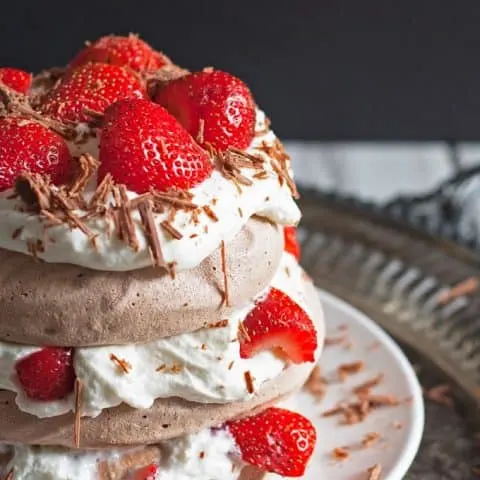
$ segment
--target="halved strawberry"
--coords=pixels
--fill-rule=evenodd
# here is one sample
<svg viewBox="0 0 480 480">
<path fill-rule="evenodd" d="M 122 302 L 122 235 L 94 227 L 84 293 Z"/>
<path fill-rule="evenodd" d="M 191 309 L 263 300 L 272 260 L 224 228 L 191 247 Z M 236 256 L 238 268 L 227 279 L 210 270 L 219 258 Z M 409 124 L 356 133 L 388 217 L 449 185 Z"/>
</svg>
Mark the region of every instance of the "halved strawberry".
<svg viewBox="0 0 480 480">
<path fill-rule="evenodd" d="M 249 146 L 254 136 L 256 116 L 255 104 L 251 92 L 244 82 L 230 74 L 222 71 L 200 71 L 172 81 L 158 91 L 154 101 L 162 105 L 174 115 L 191 135 L 202 145 L 209 143 L 219 150 L 225 150 L 232 146 L 243 150 Z"/>
<path fill-rule="evenodd" d="M 147 466 L 140 469 L 135 472 L 131 478 L 131 480 L 155 480 L 158 472 L 158 468 L 156 464 L 151 464 Z"/>
<path fill-rule="evenodd" d="M 16 363 L 15 368 L 18 380 L 22 387 L 27 397 L 34 400 L 41 401 L 47 401 L 58 400 L 64 398 L 74 390 L 75 374 L 73 367 L 72 348 L 46 347 L 41 350 L 31 354 Z"/>
<path fill-rule="evenodd" d="M 300 246 L 297 239 L 296 231 L 296 227 L 284 227 L 284 250 L 294 256 L 299 260 L 300 258 Z"/>
<path fill-rule="evenodd" d="M 240 339 L 240 354 L 242 358 L 250 358 L 260 351 L 277 349 L 293 363 L 315 362 L 315 352 L 317 348 L 317 335 L 315 327 L 312 321 L 305 311 L 287 295 L 278 289 L 272 287 L 266 298 L 257 303 L 254 308 L 247 316 L 243 322 L 243 327 Z"/>
<path fill-rule="evenodd" d="M 120 99 L 133 97 L 142 98 L 146 96 L 145 85 L 133 72 L 119 66 L 99 63 L 90 63 L 66 74 L 62 82 L 47 95 L 41 107 L 42 112 L 61 121 L 80 122 L 87 122 L 91 119 L 85 112 L 85 108 L 102 114 L 110 104 Z"/>
<path fill-rule="evenodd" d="M 30 88 L 32 80 L 32 75 L 29 73 L 19 69 L 13 68 L 9 68 L 5 67 L 0 69 L 0 82 L 4 83 L 8 87 L 12 89 L 21 94 L 26 94 Z"/>
<path fill-rule="evenodd" d="M 128 36 L 117 36 L 111 35 L 102 37 L 86 47 L 78 53 L 68 66 L 71 68 L 76 68 L 90 62 L 95 62 L 111 64 L 128 67 L 133 70 L 140 73 L 157 70 L 163 66 L 169 64 L 170 60 L 160 52 L 156 51 L 149 45 L 135 35 L 131 34 Z"/>
<path fill-rule="evenodd" d="M 73 169 L 73 162 L 66 143 L 64 139 L 44 126 L 33 121 L 17 117 L 2 117 L 0 121 L 0 192 L 13 187 L 16 177 L 23 172 L 37 173 L 49 176 L 55 184 L 63 184 L 68 181 Z"/>
<path fill-rule="evenodd" d="M 211 174 L 213 167 L 208 155 L 164 108 L 148 100 L 132 99 L 117 102 L 106 110 L 100 140 L 100 164 L 99 175 L 100 180 L 109 172 L 116 182 L 124 184 L 132 191 L 143 193 L 153 188 L 163 191 L 173 188 L 186 189 L 191 188 L 205 179 Z"/>
<path fill-rule="evenodd" d="M 299 477 L 303 475 L 316 443 L 316 429 L 308 419 L 297 413 L 281 408 L 271 407 L 256 415 L 238 420 L 227 422 L 226 426 L 234 438 L 241 453 L 242 460 L 257 467 L 262 470 L 290 477 Z"/>
</svg>

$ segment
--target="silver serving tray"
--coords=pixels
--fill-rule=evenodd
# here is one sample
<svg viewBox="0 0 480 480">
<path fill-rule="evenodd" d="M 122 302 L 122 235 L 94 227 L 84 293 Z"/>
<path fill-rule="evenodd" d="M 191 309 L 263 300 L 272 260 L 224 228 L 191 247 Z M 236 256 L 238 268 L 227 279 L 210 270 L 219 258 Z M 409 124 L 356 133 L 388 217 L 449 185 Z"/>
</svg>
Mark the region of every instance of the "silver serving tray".
<svg viewBox="0 0 480 480">
<path fill-rule="evenodd" d="M 450 241 L 437 238 L 392 218 L 384 209 L 364 208 L 355 202 L 345 201 L 340 202 L 327 196 L 305 191 L 300 202 L 304 217 L 299 234 L 302 245 L 302 262 L 317 285 L 355 306 L 377 322 L 400 343 L 417 369 L 422 382 L 426 387 L 448 382 L 453 388 L 456 405 L 454 409 L 427 401 L 427 425 L 421 449 L 413 466 L 406 478 L 415 480 L 468 479 L 477 478 L 472 469 L 480 464 L 480 443 L 475 433 L 480 432 L 479 406 L 480 402 L 480 292 L 457 298 L 446 304 L 439 303 L 439 295 L 471 276 L 480 278 L 480 256 Z"/>
</svg>

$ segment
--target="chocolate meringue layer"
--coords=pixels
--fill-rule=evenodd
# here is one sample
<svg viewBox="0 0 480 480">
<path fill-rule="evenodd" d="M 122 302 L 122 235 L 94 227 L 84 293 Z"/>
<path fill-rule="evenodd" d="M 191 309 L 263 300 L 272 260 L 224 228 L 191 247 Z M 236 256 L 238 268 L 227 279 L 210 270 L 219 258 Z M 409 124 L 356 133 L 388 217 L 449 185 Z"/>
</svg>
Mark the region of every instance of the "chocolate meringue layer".
<svg viewBox="0 0 480 480">
<path fill-rule="evenodd" d="M 35 345 L 86 346 L 145 342 L 194 330 L 224 318 L 229 310 L 223 306 L 225 283 L 220 249 L 216 251 L 195 269 L 178 272 L 174 279 L 163 269 L 146 268 L 127 272 L 114 272 L 96 271 L 73 265 L 40 263 L 28 256 L 0 249 L 0 340 Z M 252 218 L 238 235 L 225 248 L 230 306 L 242 305 L 255 296 L 268 285 L 276 270 L 283 250 L 283 234 L 278 226 L 257 218 Z"/>
<path fill-rule="evenodd" d="M 151 409 L 133 409 L 125 405 L 106 410 L 96 418 L 83 417 L 81 421 L 80 444 L 82 448 L 102 448 L 112 446 L 138 444 L 151 444 L 167 439 L 196 432 L 204 428 L 220 425 L 230 419 L 252 413 L 257 409 L 262 409 L 302 387 L 314 366 L 314 362 L 305 364 L 291 365 L 278 377 L 265 384 L 253 398 L 247 401 L 224 404 L 203 404 L 190 402 L 177 398 L 161 399 L 156 401 Z M 73 425 L 74 418 L 73 414 L 41 419 L 21 411 L 16 406 L 13 392 L 0 391 L 0 443 L 16 443 L 74 447 Z M 316 290 L 310 282 L 306 286 L 308 301 L 317 329 L 319 345 L 322 347 L 325 333 L 322 308 Z"/>
</svg>

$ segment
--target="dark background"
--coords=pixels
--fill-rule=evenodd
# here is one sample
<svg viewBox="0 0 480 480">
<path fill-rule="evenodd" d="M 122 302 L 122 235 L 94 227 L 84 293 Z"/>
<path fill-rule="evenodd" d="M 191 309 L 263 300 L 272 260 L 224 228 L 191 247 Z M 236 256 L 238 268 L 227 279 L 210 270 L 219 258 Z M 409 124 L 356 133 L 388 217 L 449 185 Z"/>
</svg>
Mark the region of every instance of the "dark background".
<svg viewBox="0 0 480 480">
<path fill-rule="evenodd" d="M 65 64 L 87 39 L 94 39 L 103 34 L 137 32 L 157 48 L 165 51 L 175 61 L 192 69 L 212 65 L 235 73 L 249 83 L 259 103 L 269 114 L 278 133 L 287 138 L 328 140 L 343 139 L 413 139 L 480 140 L 480 1 L 330 1 L 249 1 L 245 0 L 137 1 L 110 0 L 30 1 L 0 1 L 0 64 L 21 67 L 34 71 L 50 66 Z"/>
</svg>

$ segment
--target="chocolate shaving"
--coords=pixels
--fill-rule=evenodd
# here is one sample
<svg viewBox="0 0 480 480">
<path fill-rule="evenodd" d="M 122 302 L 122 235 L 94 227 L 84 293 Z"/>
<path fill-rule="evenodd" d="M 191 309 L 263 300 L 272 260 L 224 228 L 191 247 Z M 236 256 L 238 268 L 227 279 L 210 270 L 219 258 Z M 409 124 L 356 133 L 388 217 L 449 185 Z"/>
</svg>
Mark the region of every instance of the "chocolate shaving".
<svg viewBox="0 0 480 480">
<path fill-rule="evenodd" d="M 224 287 L 224 302 L 227 307 L 231 306 L 230 305 L 229 287 L 227 267 L 227 263 L 225 243 L 222 239 L 221 246 L 221 268 L 223 273 Z"/>
<path fill-rule="evenodd" d="M 196 139 L 199 144 L 203 144 L 204 142 L 204 135 L 205 123 L 204 119 L 200 119 L 199 122 L 199 128 L 196 137 Z"/>
<path fill-rule="evenodd" d="M 362 361 L 358 361 L 352 363 L 340 365 L 337 370 L 338 372 L 339 377 L 341 381 L 344 381 L 347 376 L 356 374 L 363 370 L 365 366 L 363 362 Z"/>
<path fill-rule="evenodd" d="M 15 192 L 27 206 L 38 212 L 41 210 L 49 210 L 51 207 L 51 191 L 49 182 L 45 180 L 38 174 L 24 173 L 18 176 L 15 181 L 14 188 Z"/>
<path fill-rule="evenodd" d="M 169 64 L 164 66 L 158 70 L 154 72 L 149 72 L 146 79 L 147 83 L 147 90 L 149 94 L 150 98 L 154 98 L 159 90 L 165 85 L 170 82 L 177 79 L 185 76 L 189 74 L 189 71 L 178 66 L 174 64 Z"/>
<path fill-rule="evenodd" d="M 229 322 L 228 318 L 223 320 L 217 321 L 218 322 L 208 324 L 207 327 L 208 328 L 210 329 L 215 328 L 224 328 L 228 326 Z"/>
<path fill-rule="evenodd" d="M 253 379 L 251 374 L 250 371 L 245 371 L 244 374 L 245 381 L 246 385 L 247 391 L 249 394 L 253 394 L 255 390 L 254 389 Z"/>
<path fill-rule="evenodd" d="M 380 384 L 384 377 L 384 375 L 380 373 L 376 376 L 353 388 L 353 392 L 358 395 L 369 394 L 371 389 Z"/>
<path fill-rule="evenodd" d="M 59 134 L 69 141 L 75 138 L 77 134 L 74 128 L 61 122 L 45 116 L 32 108 L 27 97 L 16 92 L 0 82 L 0 101 L 1 105 L 0 116 L 11 115 L 22 117 L 27 121 L 34 121 Z"/>
<path fill-rule="evenodd" d="M 452 392 L 452 386 L 448 384 L 441 384 L 436 386 L 429 389 L 424 389 L 424 396 L 429 400 L 438 404 L 446 406 L 450 408 L 454 408 L 454 401 L 451 396 Z"/>
<path fill-rule="evenodd" d="M 132 366 L 129 362 L 124 359 L 120 359 L 119 357 L 112 353 L 110 355 L 110 360 L 112 360 L 118 367 L 121 372 L 128 374 L 132 370 Z"/>
<path fill-rule="evenodd" d="M 90 208 L 98 208 L 98 206 L 105 203 L 107 198 L 112 192 L 113 187 L 114 183 L 113 179 L 110 173 L 107 173 L 100 183 L 97 187 L 90 201 Z"/>
<path fill-rule="evenodd" d="M 331 346 L 335 345 L 342 344 L 347 340 L 347 335 L 345 334 L 343 335 L 342 335 L 334 337 L 325 337 L 325 338 L 324 342 L 325 346 Z"/>
<path fill-rule="evenodd" d="M 74 445 L 76 448 L 80 448 L 81 428 L 81 406 L 83 398 L 83 385 L 82 381 L 76 377 L 74 387 L 75 402 L 74 419 Z"/>
<path fill-rule="evenodd" d="M 243 322 L 240 322 L 238 328 L 238 332 L 237 336 L 240 343 L 244 342 L 242 341 L 249 342 L 250 342 L 251 338 Z"/>
<path fill-rule="evenodd" d="M 141 216 L 147 239 L 149 243 L 149 247 L 154 266 L 160 266 L 164 265 L 164 261 L 157 230 L 154 223 L 152 200 L 147 199 L 139 205 L 138 209 Z"/>
<path fill-rule="evenodd" d="M 84 192 L 85 188 L 95 172 L 97 171 L 99 164 L 97 160 L 94 157 L 87 153 L 82 155 L 78 159 L 78 172 L 75 177 L 74 182 L 68 191 L 68 196 L 75 196 L 80 194 Z"/>
<path fill-rule="evenodd" d="M 380 476 L 382 471 L 382 468 L 380 464 L 376 464 L 368 469 L 367 474 L 368 472 L 368 480 L 380 480 Z"/>
<path fill-rule="evenodd" d="M 214 211 L 212 210 L 210 206 L 206 205 L 205 204 L 202 208 L 209 218 L 213 220 L 214 222 L 218 222 L 219 219 L 218 218 Z"/>
<path fill-rule="evenodd" d="M 466 295 L 470 295 L 478 291 L 479 287 L 479 281 L 476 277 L 471 277 L 455 285 L 449 290 L 441 294 L 438 298 L 438 302 L 440 305 L 444 305 L 448 303 L 454 299 Z"/>
<path fill-rule="evenodd" d="M 176 277 L 176 267 L 177 263 L 175 262 L 169 262 L 167 266 L 170 276 L 172 279 L 173 281 Z"/>
<path fill-rule="evenodd" d="M 380 434 L 377 432 L 370 432 L 365 435 L 362 441 L 362 446 L 365 448 L 369 448 L 375 444 L 376 443 L 377 443 L 380 438 Z"/>
<path fill-rule="evenodd" d="M 90 120 L 88 121 L 88 125 L 95 128 L 101 127 L 103 123 L 104 117 L 104 113 L 94 110 L 91 109 L 87 107 L 82 107 L 82 111 Z"/>
<path fill-rule="evenodd" d="M 154 190 L 151 193 L 153 201 L 155 207 L 160 206 L 172 206 L 178 208 L 189 210 L 193 210 L 199 207 L 191 201 L 193 197 L 191 193 L 184 191 L 174 190 L 170 190 L 166 192 L 158 192 Z"/>
<path fill-rule="evenodd" d="M 183 369 L 182 365 L 176 364 L 175 363 L 171 366 L 168 366 L 165 364 L 160 365 L 156 370 L 156 372 L 160 372 L 167 373 L 176 374 L 180 373 Z"/>
<path fill-rule="evenodd" d="M 304 389 L 314 396 L 317 403 L 322 401 L 326 393 L 326 387 L 327 383 L 321 373 L 319 365 L 315 366 L 310 375 L 304 386 Z"/>
<path fill-rule="evenodd" d="M 380 407 L 395 406 L 399 405 L 400 401 L 393 395 L 360 395 L 358 400 L 348 403 L 341 404 L 329 410 L 325 411 L 321 416 L 326 417 L 341 415 L 343 416 L 343 424 L 347 424 L 350 425 L 362 422 L 372 411 Z"/>
<path fill-rule="evenodd" d="M 332 452 L 332 456 L 335 460 L 339 461 L 343 461 L 349 458 L 350 455 L 346 448 L 342 447 L 336 447 Z"/>
<path fill-rule="evenodd" d="M 162 221 L 160 225 L 165 231 L 169 233 L 169 235 L 175 239 L 179 240 L 183 238 L 183 236 L 169 221 L 165 220 L 163 221 Z"/>
<path fill-rule="evenodd" d="M 18 227 L 20 228 L 15 229 L 13 233 L 12 234 L 12 239 L 17 239 L 21 234 L 23 230 L 23 227 Z"/>
</svg>

